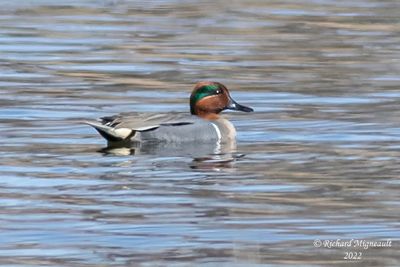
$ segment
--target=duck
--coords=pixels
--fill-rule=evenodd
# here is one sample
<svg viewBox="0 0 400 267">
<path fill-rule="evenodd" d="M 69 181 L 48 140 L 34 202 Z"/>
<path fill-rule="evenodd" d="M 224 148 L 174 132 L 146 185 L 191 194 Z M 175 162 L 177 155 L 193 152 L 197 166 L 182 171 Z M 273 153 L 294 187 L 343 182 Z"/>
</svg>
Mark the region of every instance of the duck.
<svg viewBox="0 0 400 267">
<path fill-rule="evenodd" d="M 108 141 L 108 145 L 135 142 L 165 142 L 169 143 L 196 142 L 207 142 L 220 143 L 229 142 L 236 139 L 236 130 L 232 123 L 227 119 L 219 114 L 225 110 L 233 110 L 245 112 L 254 112 L 252 108 L 240 104 L 233 100 L 226 86 L 218 82 L 206 81 L 196 83 L 196 84 L 190 96 L 190 113 L 173 112 L 165 113 L 138 113 L 126 112 L 111 116 L 102 117 L 95 121 L 85 121 L 83 122 L 91 126 L 103 137 Z"/>
</svg>

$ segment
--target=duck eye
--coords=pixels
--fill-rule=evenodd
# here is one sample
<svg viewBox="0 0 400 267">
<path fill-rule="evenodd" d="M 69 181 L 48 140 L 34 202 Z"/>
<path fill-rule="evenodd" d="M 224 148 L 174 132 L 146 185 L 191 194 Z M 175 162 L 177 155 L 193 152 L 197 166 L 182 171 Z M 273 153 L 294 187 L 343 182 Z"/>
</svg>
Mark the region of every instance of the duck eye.
<svg viewBox="0 0 400 267">
<path fill-rule="evenodd" d="M 219 89 L 218 88 L 215 92 L 215 94 L 221 94 L 223 92 Z"/>
</svg>

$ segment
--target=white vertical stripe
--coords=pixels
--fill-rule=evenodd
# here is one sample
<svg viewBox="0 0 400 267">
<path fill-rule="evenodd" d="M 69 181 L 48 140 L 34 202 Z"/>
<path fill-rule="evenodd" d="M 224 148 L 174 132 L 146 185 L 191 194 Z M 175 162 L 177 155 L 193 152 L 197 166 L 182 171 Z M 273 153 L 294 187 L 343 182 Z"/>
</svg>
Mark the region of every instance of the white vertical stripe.
<svg viewBox="0 0 400 267">
<path fill-rule="evenodd" d="M 215 128 L 218 138 L 218 142 L 220 142 L 222 137 L 221 132 L 217 125 L 213 123 L 211 123 L 214 128 Z"/>
<path fill-rule="evenodd" d="M 217 135 L 218 139 L 216 143 L 216 146 L 214 150 L 214 154 L 220 154 L 221 152 L 221 142 L 222 136 L 221 132 L 219 128 L 216 124 L 212 123 L 211 123 L 214 128 L 215 128 Z"/>
</svg>

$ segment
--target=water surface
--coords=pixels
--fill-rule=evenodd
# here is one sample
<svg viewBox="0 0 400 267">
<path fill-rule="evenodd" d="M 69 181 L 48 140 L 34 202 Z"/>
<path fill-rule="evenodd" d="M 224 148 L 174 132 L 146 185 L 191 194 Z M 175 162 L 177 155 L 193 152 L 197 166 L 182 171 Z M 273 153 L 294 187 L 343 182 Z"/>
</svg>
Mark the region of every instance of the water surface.
<svg viewBox="0 0 400 267">
<path fill-rule="evenodd" d="M 400 156 L 399 104 L 400 38 L 399 1 L 310 1 L 168 1 L 70 1 L 63 4 L 56 1 L 1 1 L 0 20 L 0 131 L 2 142 L 0 149 L 0 265 L 5 266 L 332 266 L 399 266 L 400 212 L 399 190 Z M 214 80 L 224 83 L 237 101 L 254 108 L 256 112 L 251 114 L 226 112 L 238 130 L 237 147 L 233 154 L 217 155 L 208 152 L 200 155 L 177 149 L 144 152 L 139 154 L 104 150 L 105 143 L 94 130 L 76 122 L 127 111 L 144 112 L 188 111 L 188 98 L 193 84 L 200 80 Z M 315 240 L 392 240 L 392 246 L 384 248 L 353 249 L 313 247 Z M 362 259 L 349 262 L 343 258 L 348 251 L 362 252 Z"/>
</svg>

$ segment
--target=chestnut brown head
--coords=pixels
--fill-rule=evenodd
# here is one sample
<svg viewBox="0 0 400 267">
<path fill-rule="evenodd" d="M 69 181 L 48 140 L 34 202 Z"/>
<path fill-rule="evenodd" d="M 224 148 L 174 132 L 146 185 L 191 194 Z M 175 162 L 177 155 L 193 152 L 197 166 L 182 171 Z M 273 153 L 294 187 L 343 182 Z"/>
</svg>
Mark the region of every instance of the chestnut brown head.
<svg viewBox="0 0 400 267">
<path fill-rule="evenodd" d="M 190 100 L 190 104 L 191 114 L 199 116 L 206 119 L 217 119 L 219 113 L 226 109 L 236 110 L 241 111 L 247 112 L 251 112 L 254 110 L 252 108 L 245 106 L 239 104 L 232 99 L 227 88 L 223 84 L 216 82 L 200 82 L 196 84 L 196 85 L 191 95 Z"/>
</svg>

